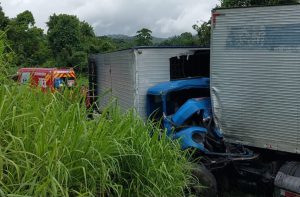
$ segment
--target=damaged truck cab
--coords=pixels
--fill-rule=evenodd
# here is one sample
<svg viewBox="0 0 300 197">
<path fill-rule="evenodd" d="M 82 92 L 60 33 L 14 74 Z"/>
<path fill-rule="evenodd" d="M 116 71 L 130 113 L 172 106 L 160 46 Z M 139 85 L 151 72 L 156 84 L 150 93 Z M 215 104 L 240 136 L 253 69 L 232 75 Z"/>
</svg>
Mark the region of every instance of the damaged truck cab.
<svg viewBox="0 0 300 197">
<path fill-rule="evenodd" d="M 180 139 L 182 149 L 194 148 L 202 152 L 208 152 L 204 144 L 206 135 L 208 134 L 207 126 L 211 121 L 212 116 L 211 107 L 211 103 L 209 95 L 209 78 L 194 78 L 188 79 L 175 80 L 161 83 L 149 89 L 147 93 L 147 114 L 150 119 L 161 123 L 161 126 L 165 129 L 168 136 L 173 139 Z M 215 136 L 222 138 L 222 134 L 218 132 L 214 132 Z"/>
</svg>

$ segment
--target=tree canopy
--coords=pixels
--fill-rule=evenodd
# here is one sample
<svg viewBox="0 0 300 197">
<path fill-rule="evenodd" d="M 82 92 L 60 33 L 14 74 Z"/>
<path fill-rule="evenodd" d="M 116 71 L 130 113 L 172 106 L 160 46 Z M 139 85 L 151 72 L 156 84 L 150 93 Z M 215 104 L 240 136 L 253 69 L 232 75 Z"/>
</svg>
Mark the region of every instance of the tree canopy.
<svg viewBox="0 0 300 197">
<path fill-rule="evenodd" d="M 7 26 L 9 22 L 9 18 L 6 16 L 5 15 L 5 14 L 1 6 L 0 7 L 0 30 L 5 30 L 5 29 Z"/>
<path fill-rule="evenodd" d="M 136 32 L 137 34 L 135 37 L 135 39 L 136 45 L 143 46 L 149 46 L 153 44 L 152 41 L 153 38 L 151 34 L 152 34 L 152 31 L 146 28 L 141 28 L 143 29 L 139 30 Z"/>
<path fill-rule="evenodd" d="M 45 36 L 42 29 L 35 26 L 35 21 L 33 16 L 30 11 L 27 10 L 17 15 L 16 18 L 10 19 L 4 29 L 7 33 L 8 42 L 12 50 L 17 54 L 14 63 L 18 65 L 22 65 L 26 66 L 35 65 L 43 63 L 49 54 L 49 51 L 47 46 L 47 42 L 45 42 Z"/>
<path fill-rule="evenodd" d="M 49 44 L 52 50 L 54 57 L 59 58 L 60 55 L 66 55 L 68 56 L 63 59 L 67 59 L 70 56 L 72 55 L 72 51 L 76 49 L 79 45 L 80 37 L 81 30 L 80 32 L 80 22 L 78 18 L 76 16 L 63 14 L 58 15 L 54 14 L 55 15 L 50 16 L 50 20 L 47 23 L 48 28 L 47 35 L 49 42 Z"/>
</svg>

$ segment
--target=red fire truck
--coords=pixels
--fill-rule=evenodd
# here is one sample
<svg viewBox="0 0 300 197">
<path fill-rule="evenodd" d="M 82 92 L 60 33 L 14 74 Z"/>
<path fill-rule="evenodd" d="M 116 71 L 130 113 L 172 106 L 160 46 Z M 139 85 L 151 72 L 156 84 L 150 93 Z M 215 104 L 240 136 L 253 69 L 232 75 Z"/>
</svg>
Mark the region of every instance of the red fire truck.
<svg viewBox="0 0 300 197">
<path fill-rule="evenodd" d="M 24 84 L 28 83 L 33 86 L 40 87 L 45 91 L 46 89 L 50 89 L 52 91 L 59 88 L 64 86 L 69 87 L 71 87 L 75 85 L 75 81 L 76 77 L 74 70 L 71 68 L 66 68 L 62 69 L 58 68 L 22 68 L 18 70 L 18 81 L 22 84 Z"/>
</svg>

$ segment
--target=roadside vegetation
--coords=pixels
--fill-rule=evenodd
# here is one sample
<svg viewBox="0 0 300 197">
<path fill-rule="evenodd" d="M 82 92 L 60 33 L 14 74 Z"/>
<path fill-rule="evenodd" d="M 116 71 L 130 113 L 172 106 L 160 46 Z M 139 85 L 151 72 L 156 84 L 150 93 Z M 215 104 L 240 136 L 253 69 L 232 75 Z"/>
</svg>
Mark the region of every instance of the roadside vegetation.
<svg viewBox="0 0 300 197">
<path fill-rule="evenodd" d="M 0 85 L 0 196 L 131 196 L 182 196 L 190 178 L 190 164 L 187 160 L 184 152 L 180 151 L 178 144 L 171 141 L 164 136 L 158 141 L 159 128 L 150 124 L 146 124 L 132 111 L 122 114 L 114 103 L 110 104 L 100 116 L 91 120 L 87 119 L 87 113 L 82 98 L 76 90 L 59 93 L 44 93 L 37 89 L 11 83 Z M 154 134 L 150 139 L 149 132 L 154 130 Z"/>
<path fill-rule="evenodd" d="M 0 196 L 114 196 L 183 196 L 189 194 L 188 186 L 192 183 L 198 187 L 198 180 L 192 177 L 192 165 L 188 160 L 186 152 L 182 152 L 178 143 L 170 140 L 165 135 L 161 135 L 160 128 L 150 123 L 145 123 L 134 111 L 120 112 L 115 100 L 110 103 L 101 115 L 89 119 L 91 111 L 86 109 L 84 97 L 81 93 L 81 87 L 86 84 L 86 78 L 82 77 L 77 80 L 77 87 L 71 90 L 67 89 L 60 92 L 43 92 L 37 87 L 32 87 L 15 83 L 12 79 L 17 69 L 14 64 L 16 53 L 10 46 L 10 41 L 6 38 L 6 33 L 2 31 L 0 35 Z"/>
<path fill-rule="evenodd" d="M 9 76 L 15 71 L 7 69 L 9 62 L 6 56 L 11 54 L 4 50 L 7 46 L 6 39 L 0 38 L 0 93 L 0 196 L 113 196 L 182 196 L 188 193 L 187 186 L 191 182 L 196 180 L 191 177 L 191 164 L 186 157 L 186 153 L 181 151 L 177 143 L 160 134 L 160 129 L 150 123 L 145 124 L 132 110 L 122 114 L 114 100 L 100 115 L 92 119 L 88 118 L 90 111 L 86 109 L 84 99 L 80 92 L 81 84 L 85 80 L 78 80 L 78 85 L 75 89 L 52 93 L 44 93 L 40 89 L 18 84 L 12 81 Z M 153 133 L 151 138 L 149 132 Z"/>
</svg>

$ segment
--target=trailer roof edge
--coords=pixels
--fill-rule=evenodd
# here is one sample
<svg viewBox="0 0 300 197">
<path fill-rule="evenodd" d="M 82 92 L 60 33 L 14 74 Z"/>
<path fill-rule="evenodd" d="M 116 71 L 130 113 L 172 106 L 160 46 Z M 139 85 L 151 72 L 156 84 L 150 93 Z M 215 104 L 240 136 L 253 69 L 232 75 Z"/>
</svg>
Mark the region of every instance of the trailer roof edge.
<svg viewBox="0 0 300 197">
<path fill-rule="evenodd" d="M 298 5 L 296 6 L 300 5 L 300 3 L 290 3 L 292 4 L 277 5 L 259 5 L 255 6 L 243 7 L 244 6 L 235 7 L 227 8 L 223 7 L 219 7 L 212 9 L 212 13 L 213 12 L 217 10 L 221 10 L 234 9 L 241 9 L 254 8 L 258 8 L 269 7 L 273 7 L 288 6 L 293 6 Z"/>
<path fill-rule="evenodd" d="M 117 52 L 129 50 L 147 49 L 180 49 L 178 48 L 183 49 L 192 49 L 203 50 L 207 50 L 211 49 L 209 47 L 193 46 L 137 46 L 135 47 L 129 48 L 116 50 L 108 52 L 104 52 L 89 54 L 92 55 L 101 54 L 105 54 Z"/>
</svg>

